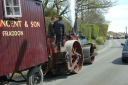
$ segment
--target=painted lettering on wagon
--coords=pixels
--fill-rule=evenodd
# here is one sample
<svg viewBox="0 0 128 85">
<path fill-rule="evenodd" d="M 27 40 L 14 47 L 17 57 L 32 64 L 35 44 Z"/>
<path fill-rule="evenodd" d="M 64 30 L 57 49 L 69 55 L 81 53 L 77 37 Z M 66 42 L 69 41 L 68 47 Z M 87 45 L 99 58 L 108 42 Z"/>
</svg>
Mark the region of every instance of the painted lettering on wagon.
<svg viewBox="0 0 128 85">
<path fill-rule="evenodd" d="M 3 36 L 23 36 L 23 31 L 2 31 Z"/>
<path fill-rule="evenodd" d="M 13 21 L 5 20 L 7 21 L 1 20 L 0 21 L 0 27 L 21 27 L 23 22 L 21 21 Z M 34 28 L 35 26 L 35 28 L 40 27 L 40 22 L 34 21 L 32 21 L 29 23 L 26 21 L 24 23 L 24 27 L 29 27 L 29 25 L 30 23 L 30 27 Z"/>
<path fill-rule="evenodd" d="M 7 21 L 9 20 L 6 21 L 0 20 L 0 27 L 21 27 L 21 25 L 22 21 Z"/>
<path fill-rule="evenodd" d="M 13 27 L 21 28 L 22 27 L 22 23 L 24 22 L 20 21 L 13 21 L 5 20 L 7 21 L 1 20 L 0 21 L 0 27 L 15 28 Z M 24 32 L 23 34 L 23 31 L 2 31 L 2 35 L 5 36 L 23 36 Z M 24 27 L 27 28 L 29 28 L 30 25 L 31 28 L 35 28 L 40 27 L 40 22 L 32 21 L 29 23 L 26 21 L 24 23 Z"/>
</svg>

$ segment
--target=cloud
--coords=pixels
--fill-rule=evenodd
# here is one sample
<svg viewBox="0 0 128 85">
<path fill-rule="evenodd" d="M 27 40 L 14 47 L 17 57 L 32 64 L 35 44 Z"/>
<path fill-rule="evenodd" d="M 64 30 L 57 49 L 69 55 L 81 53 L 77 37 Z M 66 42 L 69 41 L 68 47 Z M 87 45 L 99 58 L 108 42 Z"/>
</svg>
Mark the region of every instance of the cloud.
<svg viewBox="0 0 128 85">
<path fill-rule="evenodd" d="M 128 20 L 117 20 L 119 21 L 116 20 L 111 22 L 108 30 L 110 31 L 119 32 L 125 32 L 126 24 L 128 24 Z"/>
<path fill-rule="evenodd" d="M 125 30 L 125 27 L 128 26 L 128 5 L 117 5 L 119 6 L 115 6 L 111 8 L 110 9 L 109 11 L 106 15 L 105 13 L 106 20 L 112 21 L 111 22 L 109 27 L 109 31 L 122 32 L 126 31 Z"/>
</svg>

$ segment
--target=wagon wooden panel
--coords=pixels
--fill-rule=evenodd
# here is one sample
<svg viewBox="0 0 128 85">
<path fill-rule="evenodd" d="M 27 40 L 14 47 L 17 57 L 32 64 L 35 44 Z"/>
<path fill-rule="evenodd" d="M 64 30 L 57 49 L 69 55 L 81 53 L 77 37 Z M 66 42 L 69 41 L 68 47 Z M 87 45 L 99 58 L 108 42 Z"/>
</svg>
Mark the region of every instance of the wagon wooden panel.
<svg viewBox="0 0 128 85">
<path fill-rule="evenodd" d="M 48 57 L 47 49 L 46 36 L 45 32 L 46 32 L 44 21 L 44 15 L 43 10 L 42 3 L 37 2 L 33 0 L 20 0 L 21 4 L 21 7 L 22 17 L 18 18 L 19 19 L 10 20 L 5 18 L 4 1 L 5 0 L 0 0 L 0 39 L 0 76 L 17 71 L 18 71 L 34 66 L 43 63 L 47 61 Z"/>
</svg>

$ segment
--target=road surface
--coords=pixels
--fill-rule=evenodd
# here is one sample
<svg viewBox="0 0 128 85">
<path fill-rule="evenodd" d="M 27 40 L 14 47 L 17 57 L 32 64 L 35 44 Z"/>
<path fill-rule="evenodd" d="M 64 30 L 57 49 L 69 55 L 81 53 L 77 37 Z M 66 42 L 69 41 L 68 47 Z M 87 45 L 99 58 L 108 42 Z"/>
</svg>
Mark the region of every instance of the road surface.
<svg viewBox="0 0 128 85">
<path fill-rule="evenodd" d="M 122 48 L 121 43 L 124 43 L 125 41 L 125 39 L 116 39 L 114 40 L 108 40 L 104 46 L 100 46 L 98 51 L 98 57 L 97 55 L 94 64 L 90 65 L 84 65 L 81 72 L 78 74 L 61 74 L 57 76 L 54 76 L 50 74 L 46 76 L 45 76 L 44 80 L 44 84 L 42 85 L 128 85 L 128 63 L 122 63 L 121 58 L 123 46 Z M 11 85 L 27 85 L 24 83 L 11 83 Z"/>
</svg>

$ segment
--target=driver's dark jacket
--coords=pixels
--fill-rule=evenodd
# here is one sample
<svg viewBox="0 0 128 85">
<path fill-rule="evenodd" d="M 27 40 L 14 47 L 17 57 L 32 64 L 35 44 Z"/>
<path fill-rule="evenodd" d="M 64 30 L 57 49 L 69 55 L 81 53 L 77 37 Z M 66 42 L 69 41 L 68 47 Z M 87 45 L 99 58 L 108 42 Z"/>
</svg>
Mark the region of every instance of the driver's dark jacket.
<svg viewBox="0 0 128 85">
<path fill-rule="evenodd" d="M 55 34 L 56 34 L 64 36 L 65 26 L 62 20 L 57 20 L 59 21 L 56 21 L 53 25 L 54 30 Z"/>
</svg>

